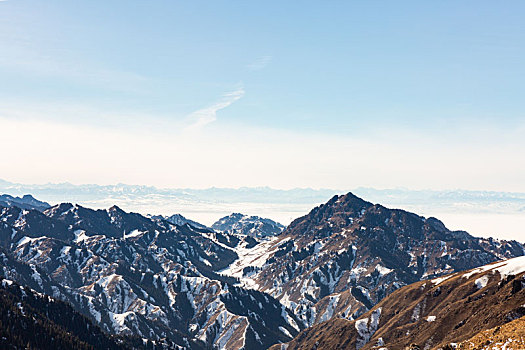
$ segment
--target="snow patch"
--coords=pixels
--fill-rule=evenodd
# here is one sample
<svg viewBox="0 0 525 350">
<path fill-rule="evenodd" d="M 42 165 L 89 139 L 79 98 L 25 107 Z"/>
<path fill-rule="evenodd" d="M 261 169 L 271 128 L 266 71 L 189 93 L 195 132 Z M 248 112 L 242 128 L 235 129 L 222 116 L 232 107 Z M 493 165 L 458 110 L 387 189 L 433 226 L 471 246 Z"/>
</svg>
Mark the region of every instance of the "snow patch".
<svg viewBox="0 0 525 350">
<path fill-rule="evenodd" d="M 7 279 L 3 279 L 2 281 L 2 285 L 3 287 L 10 286 L 13 284 L 13 281 Z"/>
<path fill-rule="evenodd" d="M 368 343 L 370 339 L 376 331 L 378 327 L 382 309 L 383 308 L 379 307 L 371 313 L 370 318 L 366 318 L 360 319 L 355 322 L 355 327 L 358 333 L 358 337 L 356 343 L 356 350 L 358 350 Z"/>
<path fill-rule="evenodd" d="M 487 275 L 485 275 L 475 280 L 475 284 L 478 289 L 480 289 L 484 288 L 487 284 L 489 279 Z"/>
<path fill-rule="evenodd" d="M 465 278 L 469 278 L 473 275 L 489 271 L 495 272 L 499 272 L 501 279 L 505 278 L 509 275 L 514 275 L 519 274 L 525 272 L 525 256 L 518 257 L 483 266 L 472 270 L 469 272 L 462 275 Z"/>
<path fill-rule="evenodd" d="M 340 297 L 339 293 L 338 295 L 331 296 L 327 297 L 329 298 L 325 311 L 321 316 L 318 322 L 320 323 L 328 320 L 332 317 L 337 306 Z"/>
<path fill-rule="evenodd" d="M 375 270 L 379 272 L 381 276 L 382 275 L 386 275 L 392 272 L 393 270 L 383 266 L 379 264 L 377 266 L 376 264 Z"/>
<path fill-rule="evenodd" d="M 134 230 L 128 234 L 124 233 L 123 237 L 124 239 L 136 237 L 140 236 L 144 234 L 145 233 L 139 230 L 136 229 Z"/>
<path fill-rule="evenodd" d="M 455 275 L 448 275 L 446 276 L 445 276 L 433 279 L 431 281 L 433 284 L 438 285 L 445 281 L 454 276 Z"/>
<path fill-rule="evenodd" d="M 40 239 L 46 238 L 48 238 L 44 236 L 37 238 L 32 238 L 25 236 L 24 237 L 20 239 L 17 243 L 17 246 L 24 245 L 28 243 L 31 243 Z"/>
<path fill-rule="evenodd" d="M 278 327 L 280 331 L 290 338 L 294 338 L 293 337 L 287 329 L 281 326 Z"/>
<path fill-rule="evenodd" d="M 89 238 L 85 233 L 85 231 L 83 230 L 77 229 L 79 230 L 75 230 L 74 233 L 75 237 L 73 241 L 75 243 L 79 243 Z"/>
</svg>

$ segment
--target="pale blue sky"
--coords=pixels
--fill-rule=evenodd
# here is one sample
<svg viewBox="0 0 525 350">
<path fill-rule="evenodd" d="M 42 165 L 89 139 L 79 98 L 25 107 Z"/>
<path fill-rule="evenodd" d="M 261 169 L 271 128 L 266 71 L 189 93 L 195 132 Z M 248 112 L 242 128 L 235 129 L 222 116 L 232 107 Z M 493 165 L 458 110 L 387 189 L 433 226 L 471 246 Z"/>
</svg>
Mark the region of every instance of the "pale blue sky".
<svg viewBox="0 0 525 350">
<path fill-rule="evenodd" d="M 468 188 L 525 191 L 524 135 L 525 29 L 525 3 L 521 1 L 263 1 L 47 1 L 9 0 L 0 2 L 0 125 L 11 132 L 12 140 L 5 140 L 0 146 L 12 147 L 17 130 L 28 138 L 23 148 L 2 163 L 0 170 L 12 181 L 125 182 L 177 187 L 267 185 L 284 188 L 299 186 L 351 188 L 361 186 L 435 188 Z M 184 177 L 174 165 L 165 170 L 173 177 L 150 170 L 135 171 L 133 161 L 138 158 L 150 169 L 162 164 L 187 164 Z M 63 149 L 62 144 L 69 142 L 76 145 L 76 151 Z M 75 154 L 91 164 L 71 162 Z M 33 154 L 43 146 L 48 150 L 47 156 Z"/>
</svg>

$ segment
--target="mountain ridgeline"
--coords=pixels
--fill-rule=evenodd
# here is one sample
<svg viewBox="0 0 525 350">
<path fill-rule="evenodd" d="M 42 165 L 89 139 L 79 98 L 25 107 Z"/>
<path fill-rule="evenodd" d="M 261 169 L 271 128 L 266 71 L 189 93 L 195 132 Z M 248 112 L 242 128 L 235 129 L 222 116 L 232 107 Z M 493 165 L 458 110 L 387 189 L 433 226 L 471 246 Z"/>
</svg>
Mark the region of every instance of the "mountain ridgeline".
<svg viewBox="0 0 525 350">
<path fill-rule="evenodd" d="M 268 219 L 234 213 L 207 227 L 177 214 L 170 216 L 147 216 L 126 212 L 115 206 L 105 210 L 95 210 L 67 203 L 45 208 L 20 208 L 13 200 L 0 207 L 0 276 L 66 303 L 76 312 L 87 317 L 111 342 L 113 335 L 128 336 L 133 335 L 151 341 L 148 345 L 167 348 L 206 349 L 266 349 L 275 344 L 284 343 L 292 348 L 311 349 L 318 341 L 318 332 L 330 333 L 323 327 L 328 324 L 342 334 L 348 334 L 338 325 L 359 324 L 367 317 L 367 336 L 349 335 L 345 344 L 360 347 L 390 343 L 396 348 L 389 327 L 381 340 L 373 334 L 384 327 L 378 313 L 394 312 L 402 304 L 389 306 L 403 290 L 422 290 L 424 295 L 435 293 L 435 286 L 427 281 L 525 254 L 524 246 L 518 242 L 474 237 L 463 231 L 450 231 L 438 219 L 422 217 L 412 213 L 367 202 L 350 193 L 336 196 L 286 227 Z M 445 336 L 431 340 L 406 336 L 399 344 L 409 342 L 420 344 L 442 345 L 451 340 Z M 465 332 L 455 338 L 467 339 L 477 334 Z M 505 306 L 505 315 L 516 310 L 510 304 Z M 115 341 L 116 347 L 130 344 Z M 490 327 L 504 323 L 487 322 Z M 80 342 L 90 343 L 77 336 Z"/>
<path fill-rule="evenodd" d="M 5 207 L 16 206 L 22 209 L 33 209 L 43 211 L 51 206 L 50 204 L 36 199 L 31 195 L 25 195 L 21 197 L 17 197 L 5 194 L 0 196 L 0 207 Z"/>
</svg>

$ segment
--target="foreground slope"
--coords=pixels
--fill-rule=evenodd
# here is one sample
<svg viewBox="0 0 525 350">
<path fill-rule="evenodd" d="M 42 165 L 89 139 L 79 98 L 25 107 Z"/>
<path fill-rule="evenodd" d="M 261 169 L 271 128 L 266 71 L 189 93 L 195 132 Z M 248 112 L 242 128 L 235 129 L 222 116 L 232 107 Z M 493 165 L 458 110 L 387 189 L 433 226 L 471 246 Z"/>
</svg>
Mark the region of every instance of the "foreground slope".
<svg viewBox="0 0 525 350">
<path fill-rule="evenodd" d="M 456 344 L 458 349 L 471 350 L 492 350 L 496 349 L 507 350 L 520 350 L 525 349 L 525 316 L 500 326 L 495 327 L 481 332 L 469 339 Z"/>
<path fill-rule="evenodd" d="M 525 316 L 525 257 L 519 257 L 488 265 L 465 272 L 461 272 L 435 279 L 418 282 L 400 289 L 384 299 L 371 310 L 356 320 L 351 321 L 338 318 L 316 325 L 302 332 L 291 342 L 287 344 L 287 350 L 302 349 L 369 349 L 380 348 L 393 350 L 408 347 L 424 349 L 445 348 L 452 343 L 461 343 L 466 347 L 471 338 L 478 342 L 484 331 L 496 327 L 497 332 L 512 326 L 509 322 Z M 490 334 L 485 340 L 493 341 Z"/>
<path fill-rule="evenodd" d="M 502 259 L 524 255 L 523 245 L 514 241 L 504 241 L 474 237 L 463 231 L 450 231 L 437 219 L 424 217 L 402 210 L 386 208 L 378 204 L 372 204 L 349 193 L 342 196 L 335 196 L 325 204 L 315 208 L 308 214 L 292 222 L 258 257 L 250 256 L 251 265 L 237 268 L 234 274 L 246 285 L 271 294 L 292 310 L 308 327 L 336 316 L 353 320 L 370 309 L 386 296 L 403 286 L 422 280 L 472 268 Z"/>
</svg>

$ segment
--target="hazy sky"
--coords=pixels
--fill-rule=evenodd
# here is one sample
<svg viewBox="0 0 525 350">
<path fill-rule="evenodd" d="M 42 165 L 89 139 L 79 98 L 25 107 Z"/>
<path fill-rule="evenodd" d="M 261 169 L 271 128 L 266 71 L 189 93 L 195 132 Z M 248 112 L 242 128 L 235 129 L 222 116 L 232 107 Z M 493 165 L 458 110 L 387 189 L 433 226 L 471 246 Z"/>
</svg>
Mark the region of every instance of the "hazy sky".
<svg viewBox="0 0 525 350">
<path fill-rule="evenodd" d="M 525 191 L 525 2 L 521 1 L 169 1 L 52 1 L 0 0 L 0 178 L 16 182 L 37 183 L 48 182 L 149 184 L 161 187 L 232 187 L 245 186 L 353 188 L 358 186 Z"/>
</svg>

